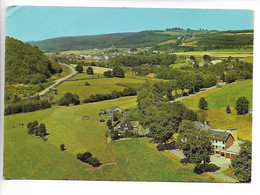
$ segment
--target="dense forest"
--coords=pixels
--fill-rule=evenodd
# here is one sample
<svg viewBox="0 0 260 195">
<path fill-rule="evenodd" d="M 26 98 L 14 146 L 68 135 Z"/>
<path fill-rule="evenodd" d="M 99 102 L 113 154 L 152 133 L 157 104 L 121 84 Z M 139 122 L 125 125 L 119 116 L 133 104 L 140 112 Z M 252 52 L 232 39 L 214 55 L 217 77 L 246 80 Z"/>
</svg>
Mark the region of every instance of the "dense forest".
<svg viewBox="0 0 260 195">
<path fill-rule="evenodd" d="M 47 78 L 51 77 L 52 74 L 58 73 L 62 72 L 62 68 L 58 63 L 52 62 L 49 60 L 37 46 L 32 46 L 27 43 L 23 43 L 23 42 L 10 37 L 6 37 L 6 45 L 5 62 L 6 60 L 5 67 L 5 76 L 6 82 L 11 83 L 26 83 L 24 84 L 30 83 L 34 84 L 41 83 L 45 82 Z"/>
</svg>

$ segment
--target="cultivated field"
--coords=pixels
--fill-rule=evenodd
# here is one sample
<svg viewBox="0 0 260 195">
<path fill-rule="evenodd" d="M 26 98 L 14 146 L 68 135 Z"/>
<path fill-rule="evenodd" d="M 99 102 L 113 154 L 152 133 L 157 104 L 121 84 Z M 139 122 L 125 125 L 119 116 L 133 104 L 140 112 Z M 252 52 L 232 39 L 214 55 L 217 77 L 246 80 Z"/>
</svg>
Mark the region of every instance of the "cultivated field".
<svg viewBox="0 0 260 195">
<path fill-rule="evenodd" d="M 203 59 L 201 58 L 206 54 L 210 55 L 213 58 L 228 58 L 229 56 L 241 58 L 245 59 L 247 62 L 252 63 L 253 63 L 253 50 L 251 49 L 244 50 L 244 49 L 239 50 L 237 49 L 223 49 L 221 50 L 217 50 L 201 51 L 183 52 L 175 53 L 176 55 L 181 56 L 187 56 L 187 57 L 192 55 L 199 59 Z"/>
</svg>

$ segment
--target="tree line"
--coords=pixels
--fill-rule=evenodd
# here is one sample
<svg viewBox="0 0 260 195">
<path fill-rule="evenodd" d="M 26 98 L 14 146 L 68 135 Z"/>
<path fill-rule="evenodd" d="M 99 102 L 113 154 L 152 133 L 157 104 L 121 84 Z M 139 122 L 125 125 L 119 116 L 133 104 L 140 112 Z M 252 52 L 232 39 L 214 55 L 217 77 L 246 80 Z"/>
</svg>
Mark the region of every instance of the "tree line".
<svg viewBox="0 0 260 195">
<path fill-rule="evenodd" d="M 47 101 L 49 100 L 27 100 L 25 101 L 20 101 L 16 103 L 8 105 L 5 107 L 4 114 L 7 115 L 21 113 L 32 112 L 38 110 L 46 109 L 51 107 L 51 104 Z"/>
<path fill-rule="evenodd" d="M 137 95 L 137 90 L 135 88 L 127 87 L 126 89 L 125 87 L 123 91 L 112 91 L 111 93 L 107 94 L 92 94 L 90 97 L 83 100 L 83 103 L 89 103 L 101 101 L 107 100 L 114 99 L 121 97 L 128 96 L 132 96 Z"/>
</svg>

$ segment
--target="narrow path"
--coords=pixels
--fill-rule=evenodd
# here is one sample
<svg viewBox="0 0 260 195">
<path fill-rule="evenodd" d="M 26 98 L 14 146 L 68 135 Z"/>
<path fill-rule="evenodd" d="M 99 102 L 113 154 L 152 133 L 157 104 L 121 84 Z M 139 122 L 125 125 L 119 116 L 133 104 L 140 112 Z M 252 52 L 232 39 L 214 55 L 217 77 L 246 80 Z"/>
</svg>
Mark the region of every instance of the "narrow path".
<svg viewBox="0 0 260 195">
<path fill-rule="evenodd" d="M 208 174 L 210 174 L 225 181 L 225 182 L 232 183 L 238 183 L 239 181 L 228 176 L 224 174 L 219 171 L 215 171 L 217 172 L 208 172 Z"/>
<path fill-rule="evenodd" d="M 197 92 L 193 94 L 187 95 L 189 96 L 184 96 L 180 97 L 175 100 L 169 102 L 175 102 L 180 101 L 184 99 L 198 94 L 203 93 L 216 88 L 218 86 L 216 85 L 213 86 L 209 88 L 205 88 L 205 90 Z"/>
<path fill-rule="evenodd" d="M 51 89 L 51 88 L 55 87 L 60 84 L 60 83 L 73 76 L 77 74 L 79 72 L 75 71 L 75 69 L 69 65 L 65 64 L 62 64 L 68 67 L 72 70 L 72 73 L 66 76 L 56 80 L 55 83 L 45 89 L 38 94 L 41 96 L 43 95 Z"/>
</svg>

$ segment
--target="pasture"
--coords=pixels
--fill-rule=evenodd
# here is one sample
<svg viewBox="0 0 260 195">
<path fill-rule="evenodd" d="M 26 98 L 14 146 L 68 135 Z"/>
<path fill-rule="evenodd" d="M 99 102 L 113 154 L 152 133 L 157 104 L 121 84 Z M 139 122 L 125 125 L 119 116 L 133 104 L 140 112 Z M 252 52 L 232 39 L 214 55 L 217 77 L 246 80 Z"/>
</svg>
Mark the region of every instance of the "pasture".
<svg viewBox="0 0 260 195">
<path fill-rule="evenodd" d="M 109 142 L 105 135 L 107 129 L 105 124 L 99 124 L 98 115 L 100 109 L 108 109 L 114 105 L 118 105 L 124 109 L 131 109 L 137 107 L 136 97 L 125 97 L 119 99 L 67 107 L 55 107 L 41 111 L 5 116 L 4 137 L 4 178 L 9 179 L 14 178 L 19 179 L 23 178 L 30 179 L 59 179 L 82 180 L 121 180 L 144 181 L 178 181 L 215 182 L 219 181 L 207 175 L 197 175 L 193 173 L 193 168 L 189 165 L 183 165 L 169 152 L 160 152 L 156 149 L 155 144 L 149 143 L 149 139 L 145 138 L 122 140 L 113 142 Z M 49 134 L 46 142 L 36 136 L 27 134 L 27 130 L 26 123 L 37 119 L 39 123 L 45 123 Z M 96 169 L 82 163 L 76 159 L 76 153 L 88 151 L 99 158 L 103 165 Z M 61 143 L 65 144 L 66 150 L 61 153 L 60 148 Z M 89 115 L 89 120 L 81 120 L 82 115 Z M 24 126 L 19 126 L 18 123 L 24 123 Z M 12 128 L 14 124 L 17 128 Z"/>
</svg>

